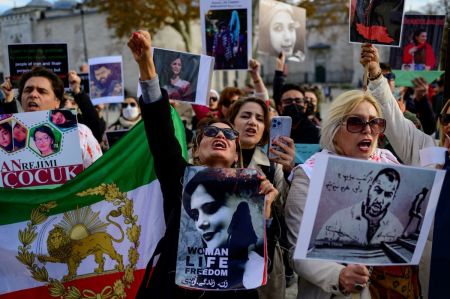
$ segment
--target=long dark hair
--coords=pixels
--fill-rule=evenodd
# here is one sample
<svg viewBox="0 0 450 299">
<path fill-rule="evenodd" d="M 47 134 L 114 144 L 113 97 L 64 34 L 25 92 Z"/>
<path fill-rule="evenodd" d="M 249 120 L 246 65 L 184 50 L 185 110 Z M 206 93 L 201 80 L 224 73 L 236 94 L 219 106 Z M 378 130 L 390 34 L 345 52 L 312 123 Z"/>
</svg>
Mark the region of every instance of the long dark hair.
<svg viewBox="0 0 450 299">
<path fill-rule="evenodd" d="M 9 152 L 12 151 L 13 147 L 12 126 L 7 122 L 0 124 L 0 131 L 3 130 L 7 131 L 8 132 L 10 136 L 10 140 L 9 144 L 5 147 L 4 147 L 0 145 L 3 149 Z"/>
<path fill-rule="evenodd" d="M 55 136 L 51 128 L 46 125 L 42 125 L 38 127 L 37 127 L 34 132 L 33 135 L 34 142 L 36 138 L 35 136 L 37 132 L 39 132 L 47 134 L 52 141 L 53 141 L 51 145 L 52 150 L 56 150 L 57 148 L 55 137 Z"/>
<path fill-rule="evenodd" d="M 75 114 L 70 110 L 66 110 L 60 109 L 62 110 L 53 110 L 51 111 L 51 115 L 54 115 L 59 112 L 63 115 L 66 120 L 66 122 L 62 124 L 55 124 L 57 127 L 62 128 L 70 128 L 76 126 L 77 122 L 77 118 Z"/>
</svg>

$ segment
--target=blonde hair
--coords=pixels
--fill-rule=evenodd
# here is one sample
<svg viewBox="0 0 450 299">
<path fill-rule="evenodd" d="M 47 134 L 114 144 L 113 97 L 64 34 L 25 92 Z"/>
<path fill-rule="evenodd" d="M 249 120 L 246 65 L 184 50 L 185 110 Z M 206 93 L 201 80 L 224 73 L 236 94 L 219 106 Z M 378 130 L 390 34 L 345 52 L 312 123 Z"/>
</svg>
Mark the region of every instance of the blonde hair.
<svg viewBox="0 0 450 299">
<path fill-rule="evenodd" d="M 439 146 L 443 146 L 445 141 L 444 125 L 442 123 L 440 119 L 443 115 L 447 114 L 447 111 L 450 107 L 450 100 L 449 98 L 443 107 L 440 113 L 438 124 L 439 134 Z"/>
<path fill-rule="evenodd" d="M 361 103 L 366 101 L 373 105 L 377 112 L 377 117 L 382 117 L 381 108 L 376 100 L 370 93 L 359 90 L 353 90 L 342 93 L 331 104 L 328 112 L 328 116 L 322 123 L 320 142 L 320 147 L 341 155 L 341 150 L 336 147 L 335 136 L 341 125 L 345 117 L 357 106 Z"/>
</svg>

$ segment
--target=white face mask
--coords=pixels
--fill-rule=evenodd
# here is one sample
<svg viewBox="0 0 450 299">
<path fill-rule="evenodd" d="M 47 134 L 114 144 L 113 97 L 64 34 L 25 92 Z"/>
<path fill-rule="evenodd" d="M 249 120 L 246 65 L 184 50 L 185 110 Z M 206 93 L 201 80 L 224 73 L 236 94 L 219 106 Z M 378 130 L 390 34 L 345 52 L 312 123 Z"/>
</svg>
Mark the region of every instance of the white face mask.
<svg viewBox="0 0 450 299">
<path fill-rule="evenodd" d="M 129 120 L 133 120 L 139 116 L 139 112 L 138 107 L 131 107 L 131 105 L 126 106 L 128 107 L 122 109 L 122 114 L 125 119 Z"/>
</svg>

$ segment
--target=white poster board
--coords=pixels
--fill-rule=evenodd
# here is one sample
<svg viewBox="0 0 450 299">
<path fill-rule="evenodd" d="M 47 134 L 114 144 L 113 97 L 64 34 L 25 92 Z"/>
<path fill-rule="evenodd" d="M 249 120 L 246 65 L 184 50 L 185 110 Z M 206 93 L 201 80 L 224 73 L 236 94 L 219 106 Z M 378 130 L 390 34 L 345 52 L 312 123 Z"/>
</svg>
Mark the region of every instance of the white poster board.
<svg viewBox="0 0 450 299">
<path fill-rule="evenodd" d="M 83 170 L 83 166 L 76 115 L 76 110 L 48 110 L 42 111 L 0 115 L 0 129 L 2 136 L 0 143 L 0 188 L 22 188 L 64 184 L 67 181 L 72 179 Z"/>
<path fill-rule="evenodd" d="M 202 38 L 202 48 L 203 54 L 215 57 L 215 70 L 248 70 L 248 62 L 252 54 L 252 0 L 200 0 L 200 14 Z"/>
<path fill-rule="evenodd" d="M 89 64 L 89 93 L 91 100 L 94 105 L 98 105 L 104 103 L 112 103 L 123 102 L 124 98 L 124 84 L 123 75 L 122 56 L 109 56 L 103 57 L 90 58 L 88 62 Z"/>
<path fill-rule="evenodd" d="M 295 259 L 312 259 L 329 260 L 346 263 L 356 263 L 368 265 L 397 265 L 418 264 L 431 226 L 445 173 L 444 171 L 388 164 L 376 163 L 355 159 L 319 154 L 313 171 L 303 218 L 294 256 Z"/>
</svg>

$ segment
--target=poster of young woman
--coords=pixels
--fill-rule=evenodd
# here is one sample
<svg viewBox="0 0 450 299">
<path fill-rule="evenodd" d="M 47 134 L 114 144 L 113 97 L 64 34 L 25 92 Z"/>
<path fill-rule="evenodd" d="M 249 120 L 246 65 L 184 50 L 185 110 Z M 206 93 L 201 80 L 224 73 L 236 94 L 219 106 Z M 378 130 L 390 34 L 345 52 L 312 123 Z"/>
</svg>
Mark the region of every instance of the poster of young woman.
<svg viewBox="0 0 450 299">
<path fill-rule="evenodd" d="M 349 38 L 350 42 L 359 43 L 368 43 L 398 47 L 400 46 L 400 39 L 402 32 L 402 23 L 404 11 L 404 0 L 350 0 L 349 27 Z"/>
<path fill-rule="evenodd" d="M 237 70 L 241 69 L 248 70 L 248 63 L 252 50 L 252 0 L 214 0 L 210 1 L 202 0 L 200 3 L 200 16 L 202 32 L 202 49 L 203 53 L 215 58 L 214 70 Z"/>
<path fill-rule="evenodd" d="M 76 114 L 76 110 L 52 110 L 44 111 L 0 115 L 0 188 L 22 188 L 64 184 L 75 177 L 83 168 Z"/>
<path fill-rule="evenodd" d="M 168 92 L 169 99 L 183 101 L 208 106 L 208 98 L 211 82 L 212 72 L 214 64 L 213 56 L 200 55 L 157 48 L 153 48 L 153 57 L 156 69 L 159 76 L 160 86 Z"/>
<path fill-rule="evenodd" d="M 431 70 L 437 70 L 438 68 L 440 51 L 445 23 L 445 15 L 405 15 L 404 20 L 404 24 L 401 47 L 390 50 L 390 64 L 392 69 L 412 71 Z"/>
<path fill-rule="evenodd" d="M 261 0 L 259 10 L 259 27 L 258 52 L 272 56 L 277 56 L 283 51 L 288 60 L 302 62 L 305 58 L 306 17 L 306 10 L 302 8 L 271 0 Z"/>
<path fill-rule="evenodd" d="M 200 167 L 188 167 L 185 173 L 182 203 L 176 273 L 176 284 L 182 287 L 207 290 L 225 290 L 252 289 L 265 284 L 266 277 L 265 268 L 265 221 L 263 213 L 264 209 L 264 196 L 258 193 L 260 182 L 255 169 L 220 169 Z"/>
</svg>

